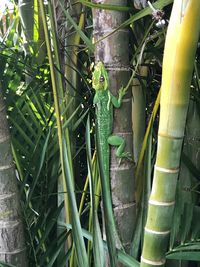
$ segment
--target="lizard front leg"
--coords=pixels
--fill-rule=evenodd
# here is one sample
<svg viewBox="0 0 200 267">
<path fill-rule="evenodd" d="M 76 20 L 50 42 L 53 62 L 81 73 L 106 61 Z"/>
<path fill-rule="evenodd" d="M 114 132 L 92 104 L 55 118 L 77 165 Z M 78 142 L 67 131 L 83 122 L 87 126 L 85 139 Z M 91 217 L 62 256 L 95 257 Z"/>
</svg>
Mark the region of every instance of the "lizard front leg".
<svg viewBox="0 0 200 267">
<path fill-rule="evenodd" d="M 127 91 L 127 89 L 122 87 L 119 89 L 119 94 L 118 98 L 114 96 L 110 93 L 111 97 L 111 99 L 112 103 L 115 108 L 120 108 L 122 103 L 122 100 Z"/>
</svg>

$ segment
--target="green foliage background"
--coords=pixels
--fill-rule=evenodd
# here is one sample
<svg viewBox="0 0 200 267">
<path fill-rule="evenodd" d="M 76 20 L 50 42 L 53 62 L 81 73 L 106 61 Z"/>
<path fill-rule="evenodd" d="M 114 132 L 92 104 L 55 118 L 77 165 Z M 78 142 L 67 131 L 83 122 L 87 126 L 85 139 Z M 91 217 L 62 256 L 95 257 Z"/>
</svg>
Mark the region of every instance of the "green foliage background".
<svg viewBox="0 0 200 267">
<path fill-rule="evenodd" d="M 54 55 L 54 61 L 52 67 L 48 55 L 41 62 L 37 62 L 37 49 L 30 42 L 28 54 L 24 41 L 18 9 L 16 5 L 12 16 L 7 8 L 1 20 L 0 69 L 1 90 L 5 97 L 12 138 L 12 148 L 20 189 L 26 232 L 29 266 L 39 266 L 43 267 L 58 266 L 66 266 L 66 262 L 71 261 L 71 267 L 76 266 L 94 266 L 95 258 L 105 258 L 107 245 L 101 238 L 102 222 L 102 216 L 100 212 L 100 191 L 99 172 L 95 154 L 94 135 L 95 122 L 92 101 L 94 93 L 91 87 L 91 77 L 94 60 L 93 53 L 91 8 L 99 7 L 87 1 L 83 1 L 85 22 L 84 27 L 80 28 L 70 15 L 69 9 L 64 11 L 64 17 L 80 37 L 80 41 L 78 45 L 78 62 L 74 68 L 79 79 L 78 88 L 74 88 L 77 106 L 68 117 L 71 101 L 67 102 L 69 93 L 66 89 L 69 81 L 57 64 L 55 42 L 62 44 L 62 38 L 53 32 L 52 18 L 45 5 L 45 14 L 51 40 L 50 44 Z M 119 261 L 128 266 L 139 266 L 138 262 L 141 250 L 141 243 L 146 215 L 148 197 L 150 192 L 157 140 L 158 117 L 157 113 L 158 107 L 155 102 L 160 87 L 163 50 L 167 26 L 160 29 L 156 27 L 151 15 L 151 9 L 147 7 L 139 11 L 134 8 L 131 0 L 128 7 L 101 6 L 101 8 L 116 9 L 128 13 L 129 18 L 120 28 L 129 27 L 130 33 L 130 67 L 141 83 L 146 97 L 146 123 L 147 133 L 140 155 L 142 160 L 136 170 L 136 174 L 143 179 L 143 186 L 141 190 L 136 229 L 129 255 L 122 251 L 118 252 Z M 188 151 L 183 153 L 182 161 L 190 176 L 187 185 L 180 177 L 177 195 L 177 203 L 174 215 L 173 228 L 170 238 L 170 243 L 167 259 L 178 259 L 179 263 L 170 261 L 169 266 L 194 266 L 184 260 L 200 261 L 200 227 L 198 221 L 200 217 L 199 198 L 199 167 L 189 158 L 193 158 Z M 71 190 L 69 197 L 70 208 L 74 218 L 70 224 L 59 220 L 66 203 L 66 199 L 58 205 L 57 199 L 59 194 L 63 196 L 66 192 L 58 192 L 57 182 L 61 172 L 65 172 L 66 184 Z M 195 102 L 196 107 L 195 111 L 197 122 L 192 126 L 199 128 L 199 97 L 200 83 L 199 75 L 200 69 L 198 48 L 191 91 L 191 101 Z M 155 8 L 164 8 L 166 24 L 170 14 L 172 1 L 159 0 L 154 3 Z M 76 141 L 75 154 L 70 153 L 68 139 L 72 134 Z M 142 62 L 142 66 L 148 66 L 148 77 L 140 76 L 138 69 Z M 74 247 L 71 241 L 71 232 L 73 228 L 75 236 L 76 260 L 71 260 L 74 256 Z M 55 92 L 57 92 L 58 101 L 62 106 L 61 114 L 56 113 Z M 64 88 L 62 97 L 59 91 L 58 84 L 59 76 L 63 82 Z M 58 138 L 59 133 L 58 120 L 62 121 L 63 140 Z M 52 69 L 56 78 L 56 88 L 52 89 Z M 67 252 L 63 252 L 63 247 L 67 239 L 69 248 Z M 194 146 L 199 146 L 199 134 L 196 139 Z M 64 161 L 62 167 L 60 150 Z M 97 239 L 93 240 L 95 230 Z M 61 46 L 65 54 L 65 47 Z"/>
</svg>

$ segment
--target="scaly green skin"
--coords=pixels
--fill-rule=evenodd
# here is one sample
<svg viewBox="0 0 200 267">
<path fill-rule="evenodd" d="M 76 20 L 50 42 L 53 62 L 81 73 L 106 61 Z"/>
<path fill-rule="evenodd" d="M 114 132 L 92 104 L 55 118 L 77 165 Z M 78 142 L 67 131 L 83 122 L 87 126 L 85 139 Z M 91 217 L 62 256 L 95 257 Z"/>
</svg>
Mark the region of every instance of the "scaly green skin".
<svg viewBox="0 0 200 267">
<path fill-rule="evenodd" d="M 115 224 L 113 212 L 112 207 L 112 202 L 110 190 L 110 178 L 109 174 L 110 164 L 109 165 L 110 152 L 109 145 L 113 145 L 118 147 L 116 152 L 116 156 L 120 158 L 126 158 L 130 159 L 130 153 L 124 152 L 125 144 L 125 140 L 121 137 L 112 135 L 113 115 L 113 106 L 116 108 L 120 108 L 122 101 L 123 96 L 126 94 L 126 89 L 122 88 L 119 91 L 119 97 L 117 98 L 110 93 L 109 88 L 109 79 L 108 74 L 102 62 L 99 62 L 95 67 L 92 80 L 92 85 L 96 92 L 94 99 L 94 103 L 96 106 L 97 144 L 99 164 L 100 164 L 100 171 L 101 181 L 103 200 L 104 211 L 104 215 L 106 234 L 110 258 L 110 263 L 112 267 L 117 267 L 116 246 L 116 241 L 119 240 Z"/>
<path fill-rule="evenodd" d="M 122 101 L 123 96 L 126 94 L 126 89 L 122 88 L 119 91 L 119 97 L 117 98 L 110 93 L 109 88 L 109 81 L 108 74 L 102 62 L 99 62 L 95 67 L 93 75 L 92 83 L 93 87 L 96 91 L 94 99 L 94 103 L 96 106 L 96 118 L 98 137 L 98 142 L 100 147 L 100 151 L 104 159 L 104 169 L 107 174 L 109 173 L 109 144 L 118 147 L 116 152 L 116 156 L 120 158 L 127 158 L 131 160 L 131 156 L 129 152 L 124 152 L 125 142 L 123 138 L 118 136 L 112 135 L 113 117 L 113 106 L 116 108 L 120 108 Z"/>
</svg>

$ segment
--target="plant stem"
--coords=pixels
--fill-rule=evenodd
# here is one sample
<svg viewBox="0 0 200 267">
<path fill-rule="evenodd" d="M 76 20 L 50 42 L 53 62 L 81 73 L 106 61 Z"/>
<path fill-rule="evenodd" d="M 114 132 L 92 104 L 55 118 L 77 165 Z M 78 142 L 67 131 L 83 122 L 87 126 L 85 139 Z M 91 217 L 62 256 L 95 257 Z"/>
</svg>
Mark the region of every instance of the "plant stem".
<svg viewBox="0 0 200 267">
<path fill-rule="evenodd" d="M 199 36 L 200 24 L 199 18 L 200 4 L 200 0 L 188 0 L 187 3 L 179 0 L 175 0 L 174 2 L 166 39 L 163 64 L 163 71 L 161 91 L 161 104 L 160 119 L 158 137 L 158 143 L 157 156 L 154 173 L 154 177 L 151 195 L 149 201 L 147 222 L 145 229 L 144 242 L 140 267 L 165 266 L 165 253 L 167 248 L 170 231 L 175 200 L 176 185 L 179 172 L 180 158 L 185 127 L 186 118 L 189 100 L 190 90 L 190 86 L 196 49 Z"/>
</svg>

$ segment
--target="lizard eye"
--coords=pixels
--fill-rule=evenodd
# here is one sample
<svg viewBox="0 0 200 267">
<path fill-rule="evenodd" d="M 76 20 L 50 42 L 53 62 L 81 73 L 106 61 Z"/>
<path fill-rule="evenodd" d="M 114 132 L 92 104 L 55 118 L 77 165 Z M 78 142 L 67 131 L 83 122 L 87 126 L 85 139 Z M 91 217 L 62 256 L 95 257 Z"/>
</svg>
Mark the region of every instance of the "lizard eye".
<svg viewBox="0 0 200 267">
<path fill-rule="evenodd" d="M 99 80 L 100 82 L 104 82 L 105 80 L 104 76 L 101 76 Z"/>
</svg>

